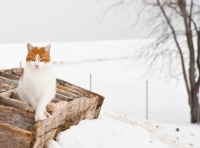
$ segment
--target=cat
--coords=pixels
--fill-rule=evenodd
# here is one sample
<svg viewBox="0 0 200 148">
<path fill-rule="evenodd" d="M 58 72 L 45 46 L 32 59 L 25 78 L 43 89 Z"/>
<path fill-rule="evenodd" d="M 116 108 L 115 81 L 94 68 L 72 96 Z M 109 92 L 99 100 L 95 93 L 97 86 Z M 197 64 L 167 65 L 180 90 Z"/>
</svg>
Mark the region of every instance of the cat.
<svg viewBox="0 0 200 148">
<path fill-rule="evenodd" d="M 56 91 L 56 79 L 52 64 L 50 60 L 50 50 L 51 46 L 50 44 L 45 47 L 34 47 L 29 43 L 27 43 L 28 54 L 27 54 L 26 58 L 26 62 L 23 75 L 20 79 L 18 85 L 17 91 L 21 100 L 26 102 L 31 105 L 33 109 L 35 112 L 35 121 L 44 120 L 51 115 L 46 111 L 46 105 L 54 98 Z"/>
</svg>

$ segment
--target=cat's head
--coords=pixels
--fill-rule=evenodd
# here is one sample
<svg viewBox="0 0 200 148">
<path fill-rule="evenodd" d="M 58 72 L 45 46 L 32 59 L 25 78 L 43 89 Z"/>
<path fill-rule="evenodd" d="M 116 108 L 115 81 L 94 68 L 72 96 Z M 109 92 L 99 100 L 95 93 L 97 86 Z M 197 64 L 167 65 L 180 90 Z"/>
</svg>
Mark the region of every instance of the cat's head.
<svg viewBox="0 0 200 148">
<path fill-rule="evenodd" d="M 33 69 L 39 70 L 44 68 L 50 61 L 50 48 L 51 48 L 50 44 L 45 47 L 34 47 L 29 43 L 27 43 L 28 55 L 27 53 L 26 61 L 28 66 Z"/>
</svg>

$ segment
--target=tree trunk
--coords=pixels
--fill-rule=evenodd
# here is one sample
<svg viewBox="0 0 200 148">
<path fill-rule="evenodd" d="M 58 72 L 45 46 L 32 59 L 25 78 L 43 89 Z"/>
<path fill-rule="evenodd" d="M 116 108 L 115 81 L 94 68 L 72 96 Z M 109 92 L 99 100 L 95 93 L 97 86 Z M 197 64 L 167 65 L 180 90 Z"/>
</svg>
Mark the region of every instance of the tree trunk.
<svg viewBox="0 0 200 148">
<path fill-rule="evenodd" d="M 200 106 L 196 103 L 192 103 L 191 114 L 191 123 L 197 123 L 198 121 L 198 106 Z"/>
<path fill-rule="evenodd" d="M 198 121 L 198 106 L 199 108 L 198 98 L 197 93 L 198 95 L 198 90 L 196 87 L 194 90 L 193 88 L 192 97 L 192 101 L 190 106 L 191 110 L 191 123 L 197 123 Z"/>
</svg>

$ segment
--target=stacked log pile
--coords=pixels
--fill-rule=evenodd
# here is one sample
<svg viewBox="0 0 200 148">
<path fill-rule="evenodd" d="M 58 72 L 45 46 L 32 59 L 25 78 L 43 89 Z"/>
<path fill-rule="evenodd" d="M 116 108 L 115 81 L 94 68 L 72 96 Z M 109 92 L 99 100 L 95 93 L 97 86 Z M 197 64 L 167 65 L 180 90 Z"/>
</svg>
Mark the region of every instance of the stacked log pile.
<svg viewBox="0 0 200 148">
<path fill-rule="evenodd" d="M 16 87 L 21 76 L 23 72 L 23 69 L 10 69 L 8 70 L 1 70 L 0 73 L 0 148 L 43 148 L 48 141 L 55 138 L 58 133 L 67 129 L 72 125 L 75 125 L 79 123 L 79 121 L 86 119 L 94 119 L 98 118 L 104 99 L 104 97 L 98 94 L 89 91 L 82 88 L 69 83 L 63 80 L 57 79 L 57 89 L 55 97 L 50 104 L 47 105 L 47 111 L 52 115 L 43 121 L 35 122 L 34 117 L 36 113 L 28 111 L 32 108 L 25 102 L 21 101 L 17 93 Z M 59 108 L 54 108 L 59 104 Z"/>
</svg>

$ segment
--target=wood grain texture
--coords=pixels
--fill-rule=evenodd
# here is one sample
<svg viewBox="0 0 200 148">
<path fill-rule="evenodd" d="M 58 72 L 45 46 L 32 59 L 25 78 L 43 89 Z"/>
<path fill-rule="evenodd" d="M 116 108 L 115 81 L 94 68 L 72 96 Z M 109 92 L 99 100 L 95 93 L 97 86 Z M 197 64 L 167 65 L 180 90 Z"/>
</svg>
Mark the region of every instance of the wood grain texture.
<svg viewBox="0 0 200 148">
<path fill-rule="evenodd" d="M 23 69 L 18 68 L 16 69 L 12 69 L 0 71 L 0 89 L 6 89 L 1 91 L 0 92 L 0 148 L 10 148 L 14 147 L 27 148 L 44 148 L 47 142 L 55 138 L 58 133 L 67 129 L 71 126 L 78 124 L 81 120 L 88 119 L 94 119 L 98 118 L 104 99 L 104 97 L 100 95 L 69 83 L 63 80 L 57 79 L 57 89 L 55 97 L 46 107 L 51 116 L 46 119 L 42 121 L 36 122 L 34 120 L 35 112 L 27 112 L 30 106 L 25 102 L 21 101 L 16 89 L 19 79 L 23 72 Z M 4 144 L 2 145 L 2 141 Z M 13 144 L 16 143 L 16 145 Z"/>
<path fill-rule="evenodd" d="M 1 71 L 0 73 L 0 77 L 1 76 L 8 78 L 12 80 L 19 80 L 20 78 L 21 77 L 11 74 L 13 73 Z"/>
<path fill-rule="evenodd" d="M 33 128 L 34 123 L 35 125 L 34 114 L 35 113 L 30 113 L 25 111 L 19 110 L 11 107 L 5 106 L 0 105 L 0 122 L 1 122 L 15 126 L 16 126 L 23 129 L 31 131 Z"/>
<path fill-rule="evenodd" d="M 9 124 L 7 124 L 0 122 L 0 148 L 30 148 L 32 140 L 32 134 L 31 132 Z"/>
<path fill-rule="evenodd" d="M 7 91 L 8 90 L 16 88 L 13 86 L 11 86 L 5 83 L 0 82 L 0 89 L 4 89 L 6 91 L 1 91 L 0 93 L 3 92 Z"/>
<path fill-rule="evenodd" d="M 5 83 L 11 86 L 17 87 L 18 83 L 18 81 L 16 80 L 12 80 L 5 77 L 0 76 L 0 82 Z"/>
<path fill-rule="evenodd" d="M 32 109 L 32 107 L 25 102 L 24 102 L 20 100 L 13 99 L 8 97 L 2 97 L 0 94 L 0 105 L 8 106 L 18 109 L 26 111 L 31 111 Z"/>
</svg>

